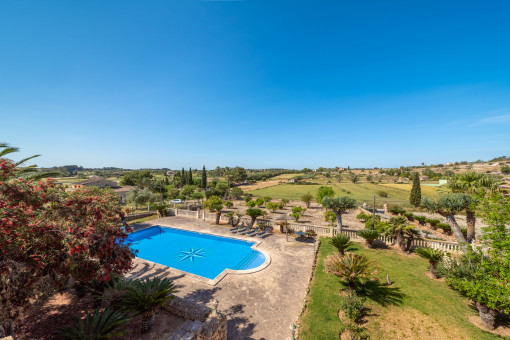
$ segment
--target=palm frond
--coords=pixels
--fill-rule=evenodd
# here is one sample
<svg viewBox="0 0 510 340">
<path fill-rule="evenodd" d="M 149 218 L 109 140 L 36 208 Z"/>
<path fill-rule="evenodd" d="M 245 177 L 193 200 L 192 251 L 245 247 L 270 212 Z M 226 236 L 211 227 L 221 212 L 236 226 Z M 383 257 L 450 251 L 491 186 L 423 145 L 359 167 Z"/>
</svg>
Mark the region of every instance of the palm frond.
<svg viewBox="0 0 510 340">
<path fill-rule="evenodd" d="M 28 161 L 29 160 L 33 159 L 34 158 L 40 157 L 42 155 L 35 155 L 28 157 L 19 161 L 15 163 L 18 167 L 19 166 Z"/>
</svg>

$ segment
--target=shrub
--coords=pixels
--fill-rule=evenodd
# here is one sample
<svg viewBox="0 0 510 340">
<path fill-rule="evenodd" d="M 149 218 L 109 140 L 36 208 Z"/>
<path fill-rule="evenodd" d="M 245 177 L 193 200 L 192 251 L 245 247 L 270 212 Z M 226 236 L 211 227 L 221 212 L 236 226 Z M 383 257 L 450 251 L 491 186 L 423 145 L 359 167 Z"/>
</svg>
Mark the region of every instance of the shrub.
<svg viewBox="0 0 510 340">
<path fill-rule="evenodd" d="M 405 209 L 402 208 L 398 206 L 395 206 L 388 209 L 388 211 L 394 215 L 401 215 L 405 213 L 406 212 Z"/>
<path fill-rule="evenodd" d="M 261 199 L 263 199 L 264 203 L 267 203 L 272 201 L 272 197 L 268 196 L 265 196 Z"/>
<path fill-rule="evenodd" d="M 327 222 L 331 225 L 336 222 L 336 214 L 334 212 L 330 211 L 326 211 L 324 220 Z"/>
<path fill-rule="evenodd" d="M 378 231 L 374 229 L 363 229 L 358 232 L 358 236 L 362 237 L 366 241 L 366 245 L 370 248 L 372 248 L 373 242 L 373 241 L 377 239 L 380 235 L 379 231 Z"/>
<path fill-rule="evenodd" d="M 427 220 L 426 216 L 419 215 L 415 215 L 417 216 L 414 216 L 414 219 L 419 222 L 420 225 L 425 225 L 425 224 Z"/>
<path fill-rule="evenodd" d="M 461 231 L 465 238 L 466 236 L 467 238 L 467 228 L 460 228 Z"/>
<path fill-rule="evenodd" d="M 234 205 L 232 201 L 225 201 L 224 204 L 227 208 L 230 208 L 234 206 L 232 205 Z"/>
<path fill-rule="evenodd" d="M 390 195 L 385 191 L 379 190 L 381 191 L 377 191 L 377 195 L 379 195 L 381 197 L 387 197 Z"/>
<path fill-rule="evenodd" d="M 350 295 L 345 295 L 341 301 L 340 308 L 344 313 L 345 317 L 352 322 L 356 322 L 362 315 L 364 306 L 363 305 L 366 299 L 365 297 L 360 297 L 354 292 Z"/>
<path fill-rule="evenodd" d="M 255 201 L 251 200 L 250 200 L 246 203 L 246 207 L 247 206 L 251 208 L 254 208 L 256 205 Z"/>
<path fill-rule="evenodd" d="M 108 339 L 114 337 L 122 336 L 126 331 L 116 331 L 117 328 L 127 323 L 131 319 L 119 311 L 111 309 L 107 309 L 102 312 L 96 310 L 91 314 L 87 313 L 85 319 L 81 319 L 77 314 L 73 316 L 76 325 L 70 326 L 62 327 L 58 333 L 58 336 L 63 339 L 76 340 L 99 339 Z"/>
<path fill-rule="evenodd" d="M 412 221 L 414 220 L 414 216 L 413 214 L 409 212 L 405 212 L 404 214 L 403 212 L 403 216 L 407 218 L 408 221 Z"/>
<path fill-rule="evenodd" d="M 252 194 L 248 193 L 246 195 L 245 193 L 244 201 L 247 202 L 251 201 L 253 196 Z"/>
<path fill-rule="evenodd" d="M 501 167 L 501 172 L 505 174 L 510 174 L 510 166 L 505 166 Z"/>
<path fill-rule="evenodd" d="M 285 199 L 285 198 L 281 200 L 281 202 L 283 205 L 284 208 L 289 202 L 289 199 Z"/>
<path fill-rule="evenodd" d="M 305 232 L 307 237 L 313 238 L 314 237 L 317 235 L 315 231 L 310 229 L 309 230 L 305 230 L 307 231 Z"/>
<path fill-rule="evenodd" d="M 430 225 L 433 230 L 437 229 L 437 225 L 440 223 L 440 220 L 434 219 L 427 219 L 426 222 L 430 224 Z"/>
<path fill-rule="evenodd" d="M 444 231 L 445 233 L 450 234 L 452 230 L 451 229 L 450 225 L 446 223 L 438 223 L 436 227 L 438 228 L 436 229 L 440 229 Z"/>
<path fill-rule="evenodd" d="M 372 228 L 372 222 L 373 216 L 371 215 L 367 215 L 365 219 L 365 228 L 370 229 Z M 375 215 L 374 227 L 378 229 L 379 229 L 378 227 L 381 222 L 381 216 L 379 215 Z"/>
<path fill-rule="evenodd" d="M 272 212 L 276 212 L 279 208 L 280 210 L 281 203 L 273 202 L 270 202 L 266 203 L 266 208 L 272 211 Z"/>
<path fill-rule="evenodd" d="M 235 199 L 239 199 L 242 195 L 243 197 L 244 192 L 240 187 L 235 187 L 231 189 L 231 194 Z"/>
<path fill-rule="evenodd" d="M 356 216 L 357 219 L 361 222 L 365 222 L 367 218 L 368 218 L 371 216 L 363 212 L 362 212 L 357 215 Z"/>
<path fill-rule="evenodd" d="M 260 198 L 258 198 L 254 201 L 256 205 L 260 208 L 265 203 L 264 199 L 259 197 Z"/>
</svg>

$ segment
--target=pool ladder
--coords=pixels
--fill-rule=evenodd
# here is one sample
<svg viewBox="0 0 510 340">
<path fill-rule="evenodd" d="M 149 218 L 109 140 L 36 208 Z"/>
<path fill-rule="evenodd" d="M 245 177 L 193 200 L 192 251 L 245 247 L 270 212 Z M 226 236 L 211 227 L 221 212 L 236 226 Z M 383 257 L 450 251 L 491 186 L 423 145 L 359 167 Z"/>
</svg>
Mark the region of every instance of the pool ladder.
<svg viewBox="0 0 510 340">
<path fill-rule="evenodd" d="M 243 260 L 238 263 L 238 265 L 233 269 L 236 270 L 243 270 L 245 269 L 258 257 L 259 253 L 260 252 L 252 250 Z"/>
</svg>

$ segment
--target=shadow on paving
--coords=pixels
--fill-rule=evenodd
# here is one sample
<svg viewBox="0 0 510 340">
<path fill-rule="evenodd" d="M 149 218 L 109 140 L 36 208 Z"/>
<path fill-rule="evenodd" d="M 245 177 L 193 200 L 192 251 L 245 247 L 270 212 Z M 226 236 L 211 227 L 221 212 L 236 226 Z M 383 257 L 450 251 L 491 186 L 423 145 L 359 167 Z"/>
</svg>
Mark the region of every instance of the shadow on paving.
<svg viewBox="0 0 510 340">
<path fill-rule="evenodd" d="M 227 316 L 228 333 L 227 335 L 229 339 L 240 339 L 253 340 L 256 339 L 252 337 L 254 333 L 255 324 L 249 321 L 248 317 L 243 316 L 244 310 L 245 305 L 241 304 L 237 304 L 232 306 L 224 312 Z M 265 340 L 265 338 L 260 338 L 260 340 Z"/>
<path fill-rule="evenodd" d="M 215 288 L 207 289 L 197 289 L 189 293 L 182 298 L 192 300 L 198 303 L 206 305 L 213 301 L 214 299 L 214 294 L 222 289 L 219 287 L 213 287 Z"/>
</svg>

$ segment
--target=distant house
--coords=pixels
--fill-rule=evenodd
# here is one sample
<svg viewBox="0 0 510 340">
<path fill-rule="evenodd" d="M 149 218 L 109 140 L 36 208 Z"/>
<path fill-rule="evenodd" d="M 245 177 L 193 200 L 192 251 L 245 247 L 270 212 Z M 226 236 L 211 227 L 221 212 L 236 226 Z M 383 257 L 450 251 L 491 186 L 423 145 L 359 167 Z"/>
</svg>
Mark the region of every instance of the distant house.
<svg viewBox="0 0 510 340">
<path fill-rule="evenodd" d="M 112 181 L 105 179 L 107 178 L 99 177 L 94 177 L 86 180 L 81 181 L 77 182 L 71 184 L 72 188 L 76 189 L 84 187 L 95 186 L 95 187 L 104 188 L 108 187 L 113 188 L 117 188 L 118 186 L 117 182 Z"/>
<path fill-rule="evenodd" d="M 337 167 L 336 170 L 339 171 L 343 171 L 346 169 L 343 167 Z"/>
<path fill-rule="evenodd" d="M 288 182 L 291 183 L 296 183 L 296 179 L 289 179 Z"/>
<path fill-rule="evenodd" d="M 125 201 L 127 194 L 134 186 L 118 186 L 117 182 L 108 180 L 103 177 L 94 177 L 86 180 L 81 181 L 77 182 L 71 184 L 71 188 L 75 190 L 81 188 L 85 187 L 112 188 L 117 195 L 119 196 L 121 203 L 125 203 Z"/>
</svg>

